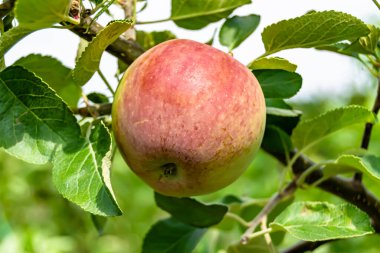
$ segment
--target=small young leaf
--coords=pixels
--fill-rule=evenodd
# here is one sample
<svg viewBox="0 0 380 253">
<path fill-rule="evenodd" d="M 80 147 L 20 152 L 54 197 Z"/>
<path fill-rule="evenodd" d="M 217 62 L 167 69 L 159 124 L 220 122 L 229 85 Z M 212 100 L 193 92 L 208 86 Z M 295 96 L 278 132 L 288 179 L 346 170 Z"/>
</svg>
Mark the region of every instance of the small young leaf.
<svg viewBox="0 0 380 253">
<path fill-rule="evenodd" d="M 111 153 L 111 137 L 107 129 L 102 122 L 89 129 L 86 138 L 78 138 L 76 142 L 70 144 L 63 147 L 54 157 L 53 177 L 53 181 L 57 189 L 64 197 L 80 206 L 85 210 L 94 214 L 104 216 L 113 216 L 122 215 L 118 206 L 113 193 L 110 181 Z"/>
<path fill-rule="evenodd" d="M 314 118 L 300 123 L 294 130 L 292 135 L 292 139 L 295 146 L 300 150 L 312 145 L 326 136 L 337 131 L 349 126 L 360 123 L 364 123 L 374 120 L 374 116 L 372 112 L 364 107 L 360 106 L 352 105 L 329 111 Z"/>
<path fill-rule="evenodd" d="M 57 146 L 77 139 L 80 134 L 80 129 L 76 122 L 75 118 L 67 107 L 59 97 L 44 83 L 32 73 L 19 66 L 14 66 L 6 69 L 0 73 L 0 111 L 0 147 L 3 147 L 6 151 L 22 160 L 32 163 L 39 164 L 44 164 L 52 159 Z"/>
<path fill-rule="evenodd" d="M 105 95 L 101 93 L 93 92 L 89 94 L 88 93 L 87 97 L 91 102 L 100 104 L 104 103 L 108 103 L 109 102 L 109 98 Z"/>
<path fill-rule="evenodd" d="M 131 27 L 133 21 L 113 21 L 106 26 L 89 44 L 79 58 L 76 63 L 75 70 L 74 68 L 73 73 L 74 79 L 78 85 L 83 85 L 90 80 L 94 73 L 98 70 L 101 57 L 105 49 L 114 41 L 124 32 Z"/>
<path fill-rule="evenodd" d="M 179 220 L 184 223 L 188 224 L 195 227 L 209 227 L 219 223 L 223 218 L 228 209 L 226 206 L 222 205 L 212 204 L 214 205 L 206 205 L 199 202 L 193 199 L 189 198 L 178 198 L 165 196 L 155 192 L 155 198 L 157 205 L 162 209 L 168 212 L 175 218 Z"/>
<path fill-rule="evenodd" d="M 28 35 L 34 31 L 32 30 L 27 28 L 19 27 L 21 26 L 17 26 L 10 29 L 6 32 L 1 35 L 0 38 L 0 55 L 5 55 L 5 53 L 19 41 L 24 37 Z"/>
<path fill-rule="evenodd" d="M 262 34 L 262 38 L 266 51 L 265 56 L 282 50 L 294 48 L 306 48 L 317 47 L 327 45 L 345 40 L 354 40 L 369 33 L 369 30 L 364 22 L 349 14 L 333 11 L 324 11 L 322 12 L 312 12 L 293 19 L 280 21 L 279 23 L 273 24 L 265 28 Z"/>
<path fill-rule="evenodd" d="M 268 69 L 280 69 L 291 72 L 295 72 L 298 66 L 292 63 L 291 64 L 288 60 L 278 57 L 273 57 L 269 58 L 259 58 L 251 62 L 247 67 L 253 70 Z"/>
<path fill-rule="evenodd" d="M 40 0 L 32 0 L 34 1 L 26 0 L 17 0 L 15 6 L 15 13 L 16 17 L 20 24 L 20 26 L 35 29 L 45 28 L 50 26 L 56 23 L 69 19 L 68 13 L 71 5 L 71 0 L 56 0 L 52 1 Z"/>
<path fill-rule="evenodd" d="M 231 51 L 236 48 L 247 38 L 254 32 L 259 24 L 260 20 L 260 16 L 253 14 L 246 16 L 234 16 L 230 18 L 227 18 L 221 28 L 219 35 L 219 40 L 222 45 L 227 47 Z"/>
<path fill-rule="evenodd" d="M 302 77 L 298 74 L 294 72 L 290 72 L 283 70 L 253 70 L 253 72 L 260 84 L 264 94 L 265 98 L 289 98 L 293 96 L 298 92 L 302 85 Z"/>
<path fill-rule="evenodd" d="M 328 174 L 332 170 L 341 172 L 352 171 L 352 169 L 358 170 L 364 173 L 377 182 L 380 182 L 380 157 L 368 154 L 362 156 L 358 156 L 345 154 L 340 156 L 335 162 L 331 164 L 327 164 L 324 170 L 324 174 Z"/>
<path fill-rule="evenodd" d="M 145 237 L 143 242 L 142 253 L 191 253 L 207 230 L 207 229 L 196 228 L 185 224 L 180 222 L 173 218 L 167 218 L 169 219 L 162 220 L 153 225 Z"/>
<path fill-rule="evenodd" d="M 163 42 L 169 40 L 174 39 L 177 37 L 170 31 L 166 30 L 164 31 L 151 31 L 153 32 L 137 31 L 136 34 L 136 40 L 137 42 L 145 51 Z"/>
<path fill-rule="evenodd" d="M 243 5 L 251 3 L 251 0 L 207 0 L 203 1 L 195 0 L 172 0 L 171 9 L 171 20 L 173 20 L 177 26 L 188 29 L 200 29 L 206 26 L 211 23 L 227 17 L 231 14 L 233 10 Z"/>
<path fill-rule="evenodd" d="M 368 35 L 361 37 L 357 40 L 355 41 L 347 47 L 343 49 L 343 52 L 348 53 L 355 53 L 370 54 L 374 54 L 378 44 L 378 42 L 380 38 L 380 29 L 372 25 L 368 25 L 370 32 Z"/>
<path fill-rule="evenodd" d="M 276 230 L 285 230 L 291 235 L 299 239 L 307 241 L 318 241 L 335 239 L 350 238 L 372 234 L 374 231 L 371 225 L 370 218 L 362 211 L 355 206 L 348 204 L 335 205 L 321 202 L 296 202 L 287 207 L 270 225 L 270 227 Z"/>
<path fill-rule="evenodd" d="M 77 106 L 77 104 L 81 95 L 81 87 L 75 84 L 71 74 L 71 70 L 65 66 L 59 61 L 53 57 L 31 54 L 16 61 L 13 65 L 23 66 L 25 68 L 33 72 L 38 76 L 52 88 L 56 91 L 56 92 L 68 105 L 73 107 Z"/>
</svg>

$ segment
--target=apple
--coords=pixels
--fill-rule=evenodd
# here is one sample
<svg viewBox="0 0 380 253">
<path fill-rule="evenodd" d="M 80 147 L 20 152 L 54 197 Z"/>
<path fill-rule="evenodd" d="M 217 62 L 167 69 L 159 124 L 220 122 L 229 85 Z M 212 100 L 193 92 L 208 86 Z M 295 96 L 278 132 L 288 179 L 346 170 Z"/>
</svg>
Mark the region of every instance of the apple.
<svg viewBox="0 0 380 253">
<path fill-rule="evenodd" d="M 129 167 L 144 181 L 156 191 L 166 196 L 184 197 L 210 193 L 229 185 L 239 177 L 251 163 L 261 143 L 265 126 L 265 117 L 266 113 L 264 96 L 257 80 L 249 70 L 231 56 L 206 44 L 184 39 L 175 39 L 160 44 L 147 51 L 131 64 L 123 76 L 116 93 L 112 111 L 113 131 L 120 151 Z"/>
</svg>

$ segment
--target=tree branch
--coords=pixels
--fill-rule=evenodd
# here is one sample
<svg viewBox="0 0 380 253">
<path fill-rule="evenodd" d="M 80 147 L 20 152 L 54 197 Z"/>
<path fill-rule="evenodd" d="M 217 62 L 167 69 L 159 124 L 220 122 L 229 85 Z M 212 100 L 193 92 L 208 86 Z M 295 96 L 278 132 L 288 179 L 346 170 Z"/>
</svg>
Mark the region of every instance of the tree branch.
<svg viewBox="0 0 380 253">
<path fill-rule="evenodd" d="M 106 103 L 102 104 L 98 104 L 90 106 L 79 108 L 72 108 L 71 111 L 75 114 L 79 115 L 83 117 L 92 117 L 96 116 L 97 117 L 99 116 L 110 115 L 112 111 L 112 103 Z"/>
<path fill-rule="evenodd" d="M 366 123 L 363 135 L 361 144 L 361 148 L 368 150 L 371 135 L 374 124 L 375 123 Z M 374 104 L 372 110 L 372 111 L 376 116 L 378 114 L 380 107 L 380 76 L 378 79 L 377 89 L 377 93 Z M 362 174 L 363 173 L 359 172 L 354 174 L 354 180 L 356 183 L 360 183 L 362 179 Z"/>
<path fill-rule="evenodd" d="M 354 183 L 354 180 L 341 178 L 336 176 L 337 177 L 332 177 L 322 182 L 318 187 L 325 191 L 329 192 L 335 195 L 340 197 L 348 202 L 353 204 L 368 214 L 372 221 L 372 225 L 376 232 L 380 234 L 380 201 L 370 192 L 361 184 Z M 296 176 L 299 175 L 308 168 L 314 165 L 314 163 L 304 156 L 300 156 L 295 163 L 293 167 L 293 172 Z M 323 174 L 321 170 L 319 169 L 310 174 L 306 179 L 305 183 L 311 184 L 315 182 L 321 178 Z M 280 156 L 280 161 L 284 161 Z"/>
</svg>

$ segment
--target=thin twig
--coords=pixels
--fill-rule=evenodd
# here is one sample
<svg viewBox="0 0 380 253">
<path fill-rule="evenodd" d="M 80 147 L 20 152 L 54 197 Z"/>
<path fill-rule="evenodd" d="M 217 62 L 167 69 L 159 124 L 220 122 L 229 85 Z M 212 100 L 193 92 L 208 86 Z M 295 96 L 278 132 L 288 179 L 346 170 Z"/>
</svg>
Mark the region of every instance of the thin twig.
<svg viewBox="0 0 380 253">
<path fill-rule="evenodd" d="M 380 10 L 380 4 L 376 1 L 378 0 L 372 0 L 379 10 Z"/>
<path fill-rule="evenodd" d="M 113 96 L 115 95 L 115 91 L 114 90 L 104 75 L 100 69 L 97 70 L 99 71 L 97 71 L 99 75 L 107 87 L 109 91 L 110 91 Z"/>
<path fill-rule="evenodd" d="M 293 194 L 295 191 L 297 187 L 296 180 L 292 180 L 282 191 L 279 192 L 271 198 L 257 216 L 250 222 L 249 223 L 249 227 L 242 236 L 241 242 L 244 243 L 242 244 L 247 243 L 252 234 L 255 230 L 257 226 L 261 223 L 262 219 L 266 217 L 276 206 L 280 201 Z"/>
<path fill-rule="evenodd" d="M 112 104 L 110 103 L 103 103 L 105 104 L 100 104 L 85 106 L 87 107 L 77 108 L 72 108 L 71 111 L 75 114 L 79 115 L 83 117 L 93 117 L 93 115 L 100 116 L 110 115 L 112 111 Z"/>
</svg>

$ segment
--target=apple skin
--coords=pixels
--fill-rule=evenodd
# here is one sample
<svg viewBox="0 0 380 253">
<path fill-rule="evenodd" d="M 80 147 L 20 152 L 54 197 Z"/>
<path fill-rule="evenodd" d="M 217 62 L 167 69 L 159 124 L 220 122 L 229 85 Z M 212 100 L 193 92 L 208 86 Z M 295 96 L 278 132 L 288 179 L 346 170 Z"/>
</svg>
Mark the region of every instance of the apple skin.
<svg viewBox="0 0 380 253">
<path fill-rule="evenodd" d="M 258 81 L 248 69 L 229 55 L 208 45 L 189 40 L 177 39 L 162 43 L 148 50 L 130 65 L 123 77 L 116 92 L 112 114 L 114 135 L 120 151 L 129 167 L 143 180 L 156 191 L 166 196 L 184 197 L 210 193 L 229 185 L 239 177 L 251 163 L 261 143 L 265 126 L 266 109 L 264 97 Z"/>
</svg>

